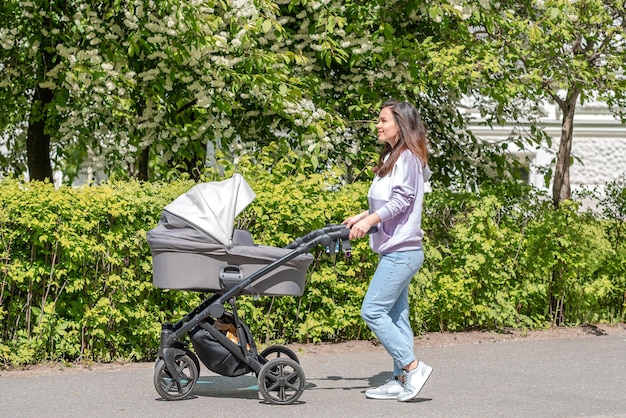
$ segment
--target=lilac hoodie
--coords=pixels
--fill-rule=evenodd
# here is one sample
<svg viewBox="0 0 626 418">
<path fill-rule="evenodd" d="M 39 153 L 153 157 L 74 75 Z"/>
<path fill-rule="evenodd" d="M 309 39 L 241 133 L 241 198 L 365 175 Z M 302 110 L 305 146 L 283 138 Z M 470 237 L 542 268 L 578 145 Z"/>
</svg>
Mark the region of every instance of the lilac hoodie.
<svg viewBox="0 0 626 418">
<path fill-rule="evenodd" d="M 378 232 L 370 235 L 370 245 L 373 251 L 380 254 L 384 254 L 392 252 L 414 250 L 422 248 L 423 232 L 421 228 L 422 208 L 424 189 L 424 182 L 429 180 L 431 172 L 427 166 L 423 168 L 421 160 L 407 149 L 401 154 L 391 172 L 384 177 L 376 176 L 368 192 L 369 213 L 378 213 L 382 221 L 378 226 Z"/>
</svg>

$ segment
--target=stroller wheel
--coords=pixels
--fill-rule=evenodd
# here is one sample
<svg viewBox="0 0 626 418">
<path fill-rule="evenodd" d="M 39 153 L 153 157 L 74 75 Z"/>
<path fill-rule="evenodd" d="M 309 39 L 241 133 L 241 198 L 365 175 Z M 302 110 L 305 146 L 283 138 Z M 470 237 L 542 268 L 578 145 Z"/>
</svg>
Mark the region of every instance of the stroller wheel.
<svg viewBox="0 0 626 418">
<path fill-rule="evenodd" d="M 163 399 L 170 401 L 183 399 L 191 393 L 198 379 L 199 371 L 196 363 L 187 355 L 180 355 L 175 358 L 175 365 L 182 378 L 178 382 L 171 374 L 162 358 L 158 359 L 155 365 L 154 378 L 154 385 L 157 392 L 161 395 Z"/>
<path fill-rule="evenodd" d="M 292 350 L 288 348 L 283 346 L 275 345 L 276 346 L 271 346 L 262 351 L 259 356 L 262 358 L 261 362 L 264 363 L 274 358 L 283 358 L 285 357 L 293 360 L 299 364 L 299 360 L 296 354 Z"/>
<path fill-rule="evenodd" d="M 305 382 L 305 378 L 303 370 L 297 362 L 291 359 L 282 357 L 270 360 L 264 364 L 259 373 L 258 380 L 259 391 L 265 400 L 273 404 L 282 405 L 291 404 L 298 400 L 304 390 Z"/>
</svg>

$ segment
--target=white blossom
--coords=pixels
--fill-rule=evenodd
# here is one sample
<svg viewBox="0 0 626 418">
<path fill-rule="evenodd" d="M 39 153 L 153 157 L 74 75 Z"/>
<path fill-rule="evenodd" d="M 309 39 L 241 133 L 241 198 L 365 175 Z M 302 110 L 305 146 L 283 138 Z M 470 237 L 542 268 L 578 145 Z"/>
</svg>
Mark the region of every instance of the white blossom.
<svg viewBox="0 0 626 418">
<path fill-rule="evenodd" d="M 55 81 L 48 81 L 40 83 L 39 82 L 39 86 L 43 89 L 48 89 L 53 90 L 57 87 L 56 83 L 53 82 Z"/>
<path fill-rule="evenodd" d="M 167 41 L 167 40 L 168 39 L 161 35 L 153 35 L 155 36 L 148 37 L 147 40 L 150 43 L 156 44 L 161 43 Z"/>
<path fill-rule="evenodd" d="M 90 61 L 91 59 L 92 64 L 97 65 L 99 65 L 102 61 L 102 57 L 99 55 L 92 55 Z"/>
<path fill-rule="evenodd" d="M 235 11 L 235 15 L 240 18 L 249 18 L 256 15 L 258 12 L 252 0 L 232 0 L 231 5 Z"/>
</svg>

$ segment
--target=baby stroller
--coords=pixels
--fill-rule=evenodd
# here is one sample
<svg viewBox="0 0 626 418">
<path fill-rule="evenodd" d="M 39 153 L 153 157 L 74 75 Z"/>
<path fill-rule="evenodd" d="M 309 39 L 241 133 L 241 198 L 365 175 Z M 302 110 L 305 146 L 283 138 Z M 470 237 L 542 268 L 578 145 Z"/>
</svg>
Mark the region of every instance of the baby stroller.
<svg viewBox="0 0 626 418">
<path fill-rule="evenodd" d="M 303 295 L 307 270 L 314 257 L 308 252 L 321 243 L 333 254 L 342 243 L 345 254 L 349 256 L 349 230 L 342 225 L 331 225 L 311 232 L 283 248 L 255 245 L 248 231 L 234 228 L 234 219 L 256 196 L 241 175 L 235 174 L 231 179 L 197 185 L 165 207 L 158 225 L 146 234 L 153 258 L 153 282 L 156 287 L 210 293 L 211 295 L 176 323 L 163 323 L 158 354 L 154 372 L 154 384 L 157 391 L 165 400 L 178 400 L 190 396 L 199 377 L 200 367 L 199 358 L 208 369 L 223 376 L 234 377 L 253 372 L 257 376 L 259 392 L 266 401 L 272 404 L 292 404 L 300 398 L 305 388 L 305 376 L 295 352 L 283 346 L 271 346 L 259 353 L 248 326 L 237 316 L 236 297 L 242 295 L 299 296 Z M 194 352 L 182 341 L 187 335 L 190 339 Z"/>
</svg>

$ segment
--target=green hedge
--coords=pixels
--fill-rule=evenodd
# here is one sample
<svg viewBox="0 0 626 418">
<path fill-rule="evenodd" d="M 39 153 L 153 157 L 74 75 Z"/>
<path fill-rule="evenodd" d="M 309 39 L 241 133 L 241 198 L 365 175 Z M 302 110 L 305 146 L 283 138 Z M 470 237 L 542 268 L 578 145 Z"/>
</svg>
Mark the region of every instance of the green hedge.
<svg viewBox="0 0 626 418">
<path fill-rule="evenodd" d="M 202 299 L 199 293 L 155 289 L 151 282 L 151 258 L 144 234 L 156 224 L 164 206 L 194 185 L 189 180 L 167 183 L 112 182 L 95 187 L 72 188 L 4 179 L 0 184 L 0 364 L 10 365 L 63 360 L 107 361 L 152 359 L 156 355 L 160 323 L 178 319 Z M 426 263 L 410 287 L 414 331 L 522 328 L 544 327 L 553 323 L 568 324 L 624 321 L 626 285 L 626 247 L 623 241 L 624 211 L 618 199 L 604 205 L 603 215 L 583 212 L 573 203 L 553 211 L 548 199 L 529 188 L 514 185 L 485 187 L 479 194 L 438 191 L 428 194 L 425 202 Z M 321 247 L 313 251 L 315 259 L 307 277 L 307 287 L 303 297 L 240 297 L 239 309 L 258 341 L 335 341 L 373 337 L 359 316 L 360 305 L 377 261 L 364 239 L 354 242 L 352 257 L 326 255 Z M 366 207 L 367 182 L 341 186 L 332 175 L 290 175 L 285 167 L 268 172 L 261 168 L 240 169 L 258 196 L 236 222 L 251 231 L 257 243 L 282 247 L 297 237 L 329 223 L 336 223 Z M 612 193 L 614 197 L 624 194 L 623 186 Z"/>
<path fill-rule="evenodd" d="M 61 359 L 110 360 L 120 357 L 143 359 L 151 350 L 148 344 L 155 341 L 156 324 L 174 312 L 182 295 L 164 295 L 151 286 L 151 265 L 149 250 L 146 246 L 145 233 L 159 218 L 161 208 L 190 187 L 188 183 L 164 184 L 115 183 L 98 187 L 74 188 L 62 187 L 56 190 L 49 184 L 36 183 L 22 184 L 12 179 L 0 182 L 0 255 L 2 262 L 0 293 L 0 357 L 4 363 L 15 364 Z"/>
<path fill-rule="evenodd" d="M 427 202 L 426 228 L 431 230 L 426 248 L 427 262 L 417 286 L 421 295 L 425 296 L 420 313 L 424 319 L 424 329 L 458 330 L 469 329 L 535 328 L 545 325 L 573 324 L 624 321 L 626 286 L 626 241 L 609 231 L 626 227 L 626 206 L 622 206 L 622 216 L 609 217 L 580 210 L 580 205 L 574 202 L 565 202 L 559 210 L 554 210 L 549 199 L 527 186 L 511 184 L 504 186 L 485 186 L 479 194 L 442 192 L 431 194 Z M 600 208 L 611 206 L 610 197 L 601 202 Z M 623 196 L 626 192 L 622 185 L 620 192 Z"/>
</svg>

